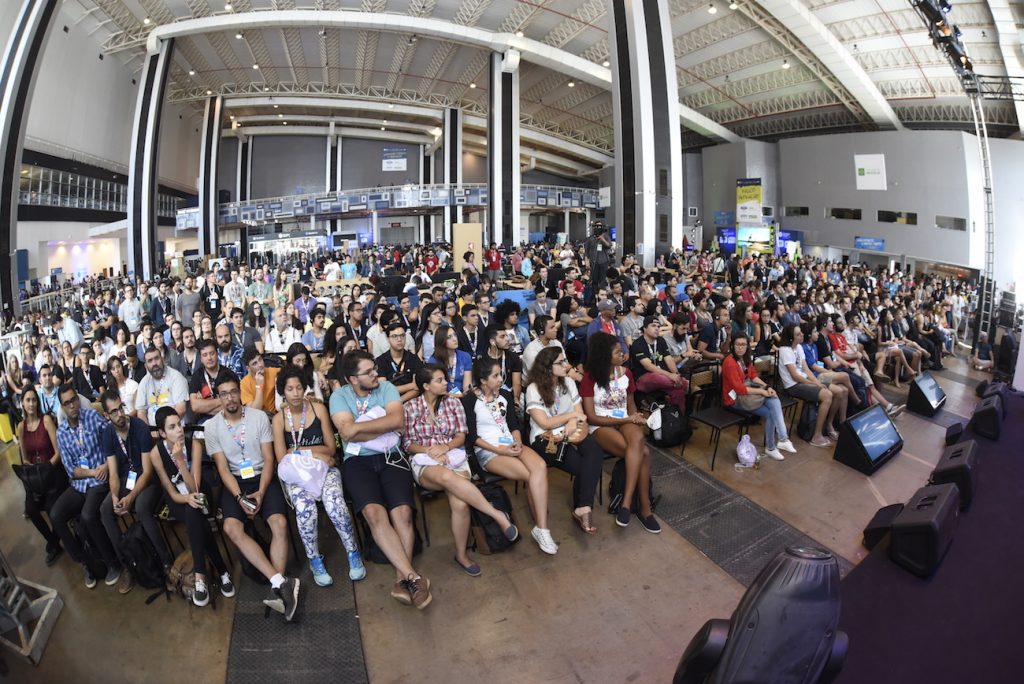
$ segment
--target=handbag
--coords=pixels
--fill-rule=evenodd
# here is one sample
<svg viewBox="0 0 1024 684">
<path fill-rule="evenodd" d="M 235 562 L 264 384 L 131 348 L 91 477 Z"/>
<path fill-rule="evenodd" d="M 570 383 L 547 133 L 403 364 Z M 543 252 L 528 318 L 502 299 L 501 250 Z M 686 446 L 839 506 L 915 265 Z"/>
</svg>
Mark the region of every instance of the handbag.
<svg viewBox="0 0 1024 684">
<path fill-rule="evenodd" d="M 577 419 L 577 428 L 572 434 L 567 436 L 564 430 L 557 432 L 549 430 L 540 433 L 539 438 L 548 441 L 545 451 L 550 454 L 556 453 L 559 449 L 556 445 L 560 442 L 567 442 L 573 445 L 579 445 L 589 434 L 588 422 L 584 419 Z"/>
<path fill-rule="evenodd" d="M 54 488 L 55 480 L 54 467 L 48 462 L 23 465 L 13 464 L 12 468 L 17 476 L 22 480 L 27 491 L 36 496 L 44 496 Z"/>
<path fill-rule="evenodd" d="M 278 466 L 277 473 L 279 478 L 287 484 L 301 487 L 318 499 L 321 497 L 326 477 L 329 470 L 328 464 L 321 460 L 316 458 L 306 449 L 297 453 L 292 452 L 285 455 Z"/>
<path fill-rule="evenodd" d="M 760 408 L 763 404 L 765 399 L 764 395 L 746 393 L 748 394 L 738 395 L 736 399 L 736 404 L 739 409 L 746 411 L 753 411 Z M 748 387 L 756 386 L 751 380 L 746 380 L 744 384 Z"/>
</svg>

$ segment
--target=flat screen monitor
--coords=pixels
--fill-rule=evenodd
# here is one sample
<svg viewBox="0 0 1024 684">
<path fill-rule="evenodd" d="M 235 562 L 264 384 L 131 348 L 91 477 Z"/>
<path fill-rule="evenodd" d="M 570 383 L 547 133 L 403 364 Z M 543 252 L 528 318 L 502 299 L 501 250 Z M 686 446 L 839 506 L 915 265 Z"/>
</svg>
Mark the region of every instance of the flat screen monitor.
<svg viewBox="0 0 1024 684">
<path fill-rule="evenodd" d="M 883 457 L 893 446 L 901 441 L 901 436 L 881 406 L 877 404 L 870 408 L 848 419 L 849 427 L 855 432 L 869 459 L 874 462 Z"/>
</svg>

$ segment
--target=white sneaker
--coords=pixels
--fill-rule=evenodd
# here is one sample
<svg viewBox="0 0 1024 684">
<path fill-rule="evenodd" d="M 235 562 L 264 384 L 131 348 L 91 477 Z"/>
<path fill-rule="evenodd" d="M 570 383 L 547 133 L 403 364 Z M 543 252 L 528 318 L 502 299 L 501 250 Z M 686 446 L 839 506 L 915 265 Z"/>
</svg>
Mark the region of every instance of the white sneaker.
<svg viewBox="0 0 1024 684">
<path fill-rule="evenodd" d="M 774 449 L 765 449 L 765 455 L 770 458 L 774 460 L 781 461 L 785 458 L 779 450 L 778 447 Z"/>
<path fill-rule="evenodd" d="M 531 532 L 531 536 L 543 552 L 552 555 L 556 554 L 558 550 L 558 545 L 554 542 L 549 529 L 543 529 L 538 527 L 534 527 Z"/>
<path fill-rule="evenodd" d="M 897 417 L 903 413 L 906 408 L 905 404 L 890 404 L 886 412 L 889 417 L 893 418 Z"/>
<path fill-rule="evenodd" d="M 791 440 L 785 440 L 777 442 L 777 449 L 778 449 L 792 453 L 797 453 L 797 451 Z"/>
</svg>

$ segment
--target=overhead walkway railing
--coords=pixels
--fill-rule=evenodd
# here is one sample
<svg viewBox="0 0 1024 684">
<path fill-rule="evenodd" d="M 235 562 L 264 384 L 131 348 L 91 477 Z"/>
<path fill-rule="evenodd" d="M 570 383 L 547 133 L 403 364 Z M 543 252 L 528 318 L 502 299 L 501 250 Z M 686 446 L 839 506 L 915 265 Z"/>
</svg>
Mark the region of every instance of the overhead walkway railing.
<svg viewBox="0 0 1024 684">
<path fill-rule="evenodd" d="M 127 184 L 113 180 L 106 180 L 83 174 L 47 168 L 23 163 L 20 174 L 18 199 L 19 205 L 71 208 L 126 213 L 128 205 Z M 178 207 L 184 200 L 174 196 L 160 193 L 157 199 L 157 212 L 160 217 L 175 218 Z"/>
<path fill-rule="evenodd" d="M 218 225 L 225 227 L 236 225 L 258 225 L 299 220 L 319 219 L 323 220 L 367 215 L 375 211 L 383 215 L 400 215 L 404 212 L 420 213 L 449 206 L 460 206 L 468 208 L 483 208 L 487 206 L 488 188 L 486 184 L 464 184 L 458 185 L 435 184 L 427 185 L 412 184 L 266 198 L 219 204 Z M 597 190 L 548 185 L 521 185 L 520 201 L 523 209 L 599 209 L 599 194 Z M 177 230 L 197 230 L 200 218 L 197 207 L 177 211 Z"/>
</svg>

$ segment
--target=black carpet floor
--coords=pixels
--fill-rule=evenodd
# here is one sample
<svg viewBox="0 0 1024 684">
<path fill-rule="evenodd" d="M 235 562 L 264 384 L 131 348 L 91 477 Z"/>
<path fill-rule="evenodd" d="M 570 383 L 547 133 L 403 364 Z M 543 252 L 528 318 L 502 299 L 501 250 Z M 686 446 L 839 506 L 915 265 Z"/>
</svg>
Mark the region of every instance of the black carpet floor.
<svg viewBox="0 0 1024 684">
<path fill-rule="evenodd" d="M 749 586 L 766 563 L 789 546 L 809 546 L 827 548 L 690 463 L 683 461 L 663 450 L 652 447 L 651 473 L 654 494 L 661 497 L 656 510 L 658 517 L 744 586 Z M 852 566 L 839 556 L 840 572 L 846 574 Z"/>
<path fill-rule="evenodd" d="M 968 433 L 966 439 L 975 439 L 980 447 L 974 500 L 969 510 L 962 512 L 951 548 L 933 577 L 924 581 L 897 566 L 888 558 L 886 544 L 881 544 L 843 580 L 840 628 L 851 637 L 847 663 L 838 681 L 851 683 L 924 682 L 1019 682 L 1024 676 L 1024 649 L 1021 644 L 1024 609 L 1024 544 L 1021 537 L 1024 521 L 1024 398 L 1012 397 L 998 443 Z"/>
<path fill-rule="evenodd" d="M 269 586 L 259 586 L 239 574 L 238 589 L 228 662 L 226 684 L 252 684 L 258 682 L 328 684 L 362 684 L 368 681 L 352 582 L 348 578 L 348 566 L 341 543 L 327 535 L 334 535 L 333 528 L 324 525 L 319 533 L 327 567 L 334 579 L 334 585 L 327 588 L 316 587 L 306 561 L 296 564 L 294 557 L 289 556 L 289 570 L 293 572 L 300 567 L 300 602 L 295 621 L 287 623 L 279 613 L 271 612 L 266 618 L 262 600 L 268 596 Z M 292 543 L 299 543 L 295 536 Z"/>
</svg>

